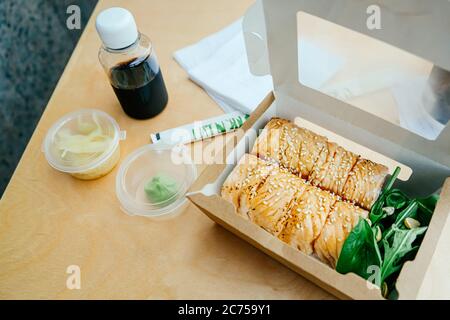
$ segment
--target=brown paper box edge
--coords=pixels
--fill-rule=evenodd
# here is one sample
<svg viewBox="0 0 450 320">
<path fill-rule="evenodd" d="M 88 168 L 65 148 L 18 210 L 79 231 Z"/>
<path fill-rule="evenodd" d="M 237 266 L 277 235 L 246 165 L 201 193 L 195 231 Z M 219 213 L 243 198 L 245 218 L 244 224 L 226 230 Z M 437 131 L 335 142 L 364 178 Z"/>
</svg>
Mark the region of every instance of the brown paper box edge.
<svg viewBox="0 0 450 320">
<path fill-rule="evenodd" d="M 199 192 L 204 186 L 215 181 L 225 168 L 225 164 L 215 164 L 208 166 L 190 188 L 188 198 L 193 204 L 212 220 L 231 232 L 243 239 L 292 270 L 339 298 L 344 299 L 383 299 L 379 290 L 364 279 L 352 273 L 344 275 L 337 272 L 314 257 L 308 256 L 284 243 L 261 228 L 237 215 L 232 205 L 217 195 L 207 196 Z M 428 229 L 415 259 L 409 262 L 405 263 L 397 281 L 397 288 L 400 299 L 416 299 L 432 257 L 450 212 L 450 178 L 447 178 L 442 190 L 440 199 L 435 210 Z M 228 142 L 236 144 L 241 139 L 243 135 L 268 108 L 273 102 L 275 98 L 272 92 L 261 102 L 245 123 L 240 135 Z M 226 150 L 232 150 L 229 145 L 224 147 L 216 159 L 224 159 Z"/>
</svg>

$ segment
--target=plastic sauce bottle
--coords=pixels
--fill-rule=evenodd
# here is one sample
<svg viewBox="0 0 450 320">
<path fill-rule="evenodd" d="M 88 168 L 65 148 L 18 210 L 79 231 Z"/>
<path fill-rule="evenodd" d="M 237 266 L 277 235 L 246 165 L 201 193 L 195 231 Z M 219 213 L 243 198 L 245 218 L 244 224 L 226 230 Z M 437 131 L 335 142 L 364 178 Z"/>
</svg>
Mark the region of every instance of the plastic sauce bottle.
<svg viewBox="0 0 450 320">
<path fill-rule="evenodd" d="M 96 29 L 103 43 L 99 53 L 99 59 L 109 77 L 111 84 L 124 111 L 128 116 L 138 119 L 147 119 L 155 116 L 162 112 L 168 103 L 168 95 L 156 55 L 149 38 L 138 31 L 133 15 L 124 8 L 114 7 L 101 11 L 96 20 Z"/>
</svg>

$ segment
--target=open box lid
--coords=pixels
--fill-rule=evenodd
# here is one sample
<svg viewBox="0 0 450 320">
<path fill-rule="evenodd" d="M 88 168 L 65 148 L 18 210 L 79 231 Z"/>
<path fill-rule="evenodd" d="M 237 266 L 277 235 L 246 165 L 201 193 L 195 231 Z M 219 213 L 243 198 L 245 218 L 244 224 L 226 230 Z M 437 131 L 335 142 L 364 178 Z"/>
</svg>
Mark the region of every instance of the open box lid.
<svg viewBox="0 0 450 320">
<path fill-rule="evenodd" d="M 411 168 L 414 172 L 407 183 L 399 181 L 399 186 L 412 196 L 424 196 L 439 190 L 450 173 L 450 126 L 447 122 L 435 140 L 430 140 L 360 108 L 302 84 L 299 80 L 301 73 L 301 65 L 299 72 L 298 20 L 299 12 L 314 16 L 359 33 L 411 53 L 430 62 L 436 69 L 445 74 L 450 70 L 450 8 L 450 2 L 446 0 L 435 0 L 431 3 L 418 0 L 338 0 L 334 1 L 322 0 L 259 0 L 246 14 L 243 24 L 244 37 L 251 72 L 256 75 L 272 74 L 277 105 L 284 104 L 298 108 L 299 116 L 393 159 Z M 368 27 L 369 8 L 374 6 L 378 9 L 382 24 L 380 29 L 372 29 Z"/>
</svg>

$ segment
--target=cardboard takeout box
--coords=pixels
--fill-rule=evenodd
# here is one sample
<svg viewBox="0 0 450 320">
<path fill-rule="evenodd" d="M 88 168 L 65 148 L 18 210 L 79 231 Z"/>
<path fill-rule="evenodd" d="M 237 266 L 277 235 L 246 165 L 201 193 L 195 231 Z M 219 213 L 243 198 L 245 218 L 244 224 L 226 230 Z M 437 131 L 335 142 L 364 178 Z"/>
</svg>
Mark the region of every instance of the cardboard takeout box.
<svg viewBox="0 0 450 320">
<path fill-rule="evenodd" d="M 266 97 L 252 114 L 243 127 L 217 157 L 217 163 L 208 167 L 190 189 L 189 198 L 199 209 L 216 222 L 298 273 L 340 298 L 365 299 L 382 299 L 380 289 L 355 274 L 342 275 L 314 257 L 308 256 L 284 243 L 255 224 L 236 215 L 233 205 L 220 197 L 220 188 L 238 160 L 251 149 L 256 138 L 255 132 L 262 128 L 274 116 L 288 119 L 321 135 L 366 158 L 387 165 L 391 174 L 397 165 L 402 169 L 397 186 L 413 196 L 428 195 L 440 189 L 441 196 L 426 234 L 414 261 L 405 263 L 396 284 L 400 299 L 416 299 L 432 259 L 441 259 L 444 264 L 448 253 L 434 254 L 450 212 L 450 125 L 446 125 L 435 140 L 429 140 L 369 111 L 304 85 L 299 81 L 298 34 L 299 21 L 304 14 L 318 17 L 405 50 L 431 62 L 434 68 L 450 71 L 450 35 L 447 31 L 450 26 L 449 19 L 439 19 L 443 16 L 450 16 L 450 2 L 437 0 L 425 14 L 419 1 L 376 1 L 346 0 L 329 2 L 325 0 L 289 0 L 284 1 L 264 0 L 255 4 L 247 13 L 244 20 L 244 32 L 250 68 L 255 75 L 272 74 L 275 92 Z M 369 30 L 366 25 L 366 9 L 375 3 L 382 8 L 381 17 L 388 17 L 381 30 Z M 402 14 L 404 8 L 423 14 L 419 15 Z M 434 37 L 425 37 L 431 33 Z"/>
</svg>

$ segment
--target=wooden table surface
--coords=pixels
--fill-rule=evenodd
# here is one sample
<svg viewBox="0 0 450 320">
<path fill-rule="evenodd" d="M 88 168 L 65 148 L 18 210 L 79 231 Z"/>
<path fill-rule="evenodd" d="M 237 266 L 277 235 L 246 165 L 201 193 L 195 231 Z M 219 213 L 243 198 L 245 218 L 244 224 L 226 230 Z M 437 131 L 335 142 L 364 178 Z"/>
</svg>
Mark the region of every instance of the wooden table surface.
<svg viewBox="0 0 450 320">
<path fill-rule="evenodd" d="M 127 139 L 122 145 L 122 158 L 138 147 L 148 143 L 150 133 L 221 114 L 221 110 L 204 91 L 188 80 L 186 72 L 172 59 L 173 52 L 219 30 L 240 17 L 251 4 L 253 0 L 168 0 L 138 0 L 128 1 L 106 0 L 99 2 L 58 84 L 0 203 L 0 299 L 37 298 L 75 299 L 80 298 L 137 298 L 148 299 L 184 298 L 250 298 L 267 299 L 290 298 L 332 298 L 330 295 L 212 222 L 191 204 L 179 218 L 162 222 L 139 217 L 129 217 L 120 210 L 115 194 L 115 177 L 117 168 L 106 177 L 90 182 L 79 181 L 50 168 L 41 151 L 41 144 L 48 128 L 62 115 L 80 108 L 98 108 L 110 113 L 127 132 Z M 97 58 L 100 41 L 95 30 L 95 17 L 103 8 L 121 6 L 129 9 L 135 16 L 140 30 L 151 38 L 155 46 L 171 99 L 166 110 L 154 119 L 139 121 L 128 118 L 122 111 Z M 67 267 L 75 264 L 81 269 L 81 290 L 70 290 L 66 287 Z"/>
<path fill-rule="evenodd" d="M 122 143 L 122 159 L 135 149 L 149 142 L 149 134 L 223 113 L 206 93 L 189 80 L 186 73 L 172 58 L 173 52 L 219 30 L 243 15 L 254 0 L 127 0 L 104 0 L 99 2 L 67 66 L 10 182 L 0 202 L 0 299 L 79 299 L 137 299 L 232 299 L 329 299 L 334 297 L 212 222 L 191 204 L 179 218 L 166 221 L 154 221 L 141 217 L 129 217 L 121 211 L 115 195 L 115 177 L 117 168 L 106 177 L 90 182 L 80 181 L 50 168 L 41 151 L 41 145 L 48 128 L 62 115 L 81 108 L 99 108 L 113 116 L 127 133 L 127 140 Z M 97 57 L 100 41 L 96 33 L 94 23 L 96 15 L 103 9 L 112 6 L 121 6 L 129 9 L 135 16 L 140 30 L 151 38 L 155 46 L 170 96 L 167 109 L 154 119 L 142 121 L 130 119 L 123 113 Z M 82 288 L 73 290 L 67 288 L 67 268 L 72 265 L 80 266 Z M 440 279 L 430 271 L 423 297 L 433 297 L 435 292 L 448 294 L 449 290 L 435 290 Z M 432 268 L 440 274 L 448 272 L 449 267 L 438 264 Z M 441 250 L 448 250 L 448 243 L 443 243 Z"/>
</svg>

